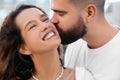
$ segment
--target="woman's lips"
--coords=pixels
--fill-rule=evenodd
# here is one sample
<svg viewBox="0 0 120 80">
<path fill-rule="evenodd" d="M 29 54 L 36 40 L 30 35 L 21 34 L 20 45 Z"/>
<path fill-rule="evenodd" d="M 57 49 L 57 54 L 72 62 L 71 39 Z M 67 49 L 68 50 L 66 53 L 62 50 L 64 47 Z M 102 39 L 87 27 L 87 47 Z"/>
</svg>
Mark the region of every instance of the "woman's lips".
<svg viewBox="0 0 120 80">
<path fill-rule="evenodd" d="M 53 31 L 51 31 L 46 34 L 45 35 L 43 38 L 44 41 L 45 39 L 45 41 L 53 37 L 55 34 Z"/>
</svg>

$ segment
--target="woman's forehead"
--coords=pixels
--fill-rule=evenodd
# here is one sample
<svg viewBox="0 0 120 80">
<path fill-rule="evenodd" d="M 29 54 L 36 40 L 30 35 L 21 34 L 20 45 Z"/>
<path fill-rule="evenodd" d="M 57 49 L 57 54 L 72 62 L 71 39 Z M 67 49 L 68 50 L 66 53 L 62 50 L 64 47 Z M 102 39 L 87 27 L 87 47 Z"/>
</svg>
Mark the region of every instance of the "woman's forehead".
<svg viewBox="0 0 120 80">
<path fill-rule="evenodd" d="M 20 12 L 22 13 L 18 14 L 18 15 L 15 20 L 15 21 L 18 26 L 22 25 L 23 27 L 26 23 L 26 22 L 30 21 L 30 20 L 39 18 L 44 15 L 45 15 L 43 12 L 36 8 L 30 8 L 26 9 Z"/>
</svg>

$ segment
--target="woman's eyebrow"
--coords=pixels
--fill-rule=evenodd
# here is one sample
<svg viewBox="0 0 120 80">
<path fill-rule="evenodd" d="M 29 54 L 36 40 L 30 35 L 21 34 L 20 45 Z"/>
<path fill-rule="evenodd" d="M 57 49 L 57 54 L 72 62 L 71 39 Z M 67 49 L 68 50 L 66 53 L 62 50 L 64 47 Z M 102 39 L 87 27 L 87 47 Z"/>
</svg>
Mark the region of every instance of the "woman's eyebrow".
<svg viewBox="0 0 120 80">
<path fill-rule="evenodd" d="M 35 20 L 30 20 L 30 22 L 29 20 L 25 26 L 25 28 L 30 24 L 33 22 L 35 22 Z"/>
<path fill-rule="evenodd" d="M 34 20 L 30 20 L 30 22 L 29 20 L 25 26 L 25 28 L 31 23 L 36 21 Z M 42 14 L 41 13 L 40 18 L 47 17 L 47 15 L 46 14 Z"/>
<path fill-rule="evenodd" d="M 42 14 L 41 13 L 40 18 L 44 17 L 48 17 L 47 16 L 46 14 Z"/>
</svg>

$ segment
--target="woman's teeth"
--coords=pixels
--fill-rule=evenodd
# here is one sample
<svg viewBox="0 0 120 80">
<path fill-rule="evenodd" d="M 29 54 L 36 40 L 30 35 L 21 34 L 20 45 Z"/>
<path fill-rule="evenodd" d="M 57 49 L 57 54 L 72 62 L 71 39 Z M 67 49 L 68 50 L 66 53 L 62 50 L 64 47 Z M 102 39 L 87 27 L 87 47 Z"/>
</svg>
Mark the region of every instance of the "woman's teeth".
<svg viewBox="0 0 120 80">
<path fill-rule="evenodd" d="M 45 37 L 44 40 L 48 40 L 49 39 L 53 36 L 54 36 L 54 32 L 52 32 L 48 33 Z"/>
</svg>

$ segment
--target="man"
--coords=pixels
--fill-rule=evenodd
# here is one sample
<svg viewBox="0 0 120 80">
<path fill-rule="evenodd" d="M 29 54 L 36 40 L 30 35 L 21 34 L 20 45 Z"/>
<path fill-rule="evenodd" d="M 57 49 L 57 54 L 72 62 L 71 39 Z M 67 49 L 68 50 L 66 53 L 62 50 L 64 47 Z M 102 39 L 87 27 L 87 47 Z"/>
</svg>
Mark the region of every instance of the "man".
<svg viewBox="0 0 120 80">
<path fill-rule="evenodd" d="M 104 16 L 104 8 L 105 0 L 51 0 L 51 9 L 54 11 L 53 16 L 51 20 L 56 26 L 60 34 L 62 40 L 62 44 L 67 44 L 72 43 L 68 47 L 65 54 L 65 66 L 73 68 L 78 67 L 85 67 L 87 71 L 89 71 L 93 77 L 97 80 L 120 80 L 120 70 L 119 72 L 120 64 L 120 48 L 119 50 L 120 44 L 120 32 L 118 28 L 109 24 L 106 20 Z M 71 42 L 77 41 L 75 40 L 79 40 L 77 42 L 73 43 Z M 87 77 L 87 74 L 84 74 L 84 77 Z"/>
</svg>

